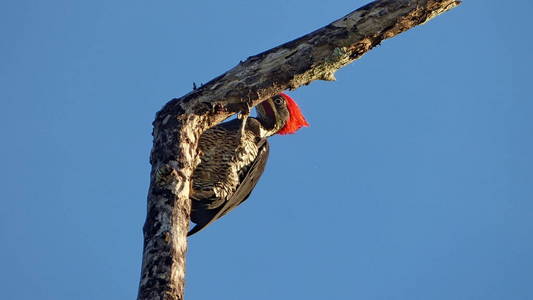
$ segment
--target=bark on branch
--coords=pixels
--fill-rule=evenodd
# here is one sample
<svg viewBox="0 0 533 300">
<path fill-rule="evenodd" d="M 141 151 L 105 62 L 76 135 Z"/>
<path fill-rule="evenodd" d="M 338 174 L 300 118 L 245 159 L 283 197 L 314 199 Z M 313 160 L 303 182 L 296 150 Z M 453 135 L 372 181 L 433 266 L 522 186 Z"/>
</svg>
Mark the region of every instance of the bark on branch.
<svg viewBox="0 0 533 300">
<path fill-rule="evenodd" d="M 287 89 L 295 89 L 316 80 L 335 80 L 334 73 L 340 68 L 356 60 L 383 40 L 394 36 L 417 25 L 423 24 L 432 18 L 460 4 L 458 0 L 378 0 L 358 9 L 330 24 L 304 36 L 249 58 L 230 70 L 199 88 L 180 98 L 172 99 L 156 115 L 153 132 L 154 142 L 150 160 L 152 167 L 146 221 L 144 227 L 144 251 L 138 299 L 183 299 L 185 268 L 185 255 L 187 248 L 186 234 L 188 230 L 190 209 L 189 192 L 191 174 L 198 163 L 196 149 L 199 136 L 208 128 L 249 106 L 255 106 L 263 100 Z"/>
</svg>

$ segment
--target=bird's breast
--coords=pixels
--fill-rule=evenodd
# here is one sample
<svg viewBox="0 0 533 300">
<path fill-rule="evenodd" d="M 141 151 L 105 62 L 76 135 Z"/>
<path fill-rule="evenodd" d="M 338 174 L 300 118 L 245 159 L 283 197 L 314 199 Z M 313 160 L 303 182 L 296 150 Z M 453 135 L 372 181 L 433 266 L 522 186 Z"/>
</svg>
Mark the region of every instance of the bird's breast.
<svg viewBox="0 0 533 300">
<path fill-rule="evenodd" d="M 217 127 L 213 127 L 204 133 L 200 139 L 199 144 L 200 162 L 192 176 L 193 198 L 199 199 L 204 198 L 200 195 L 210 194 L 220 200 L 227 199 L 234 193 L 247 169 L 255 159 L 258 153 L 258 148 L 255 135 L 249 131 L 245 131 L 245 135 L 242 138 L 238 131 Z"/>
</svg>

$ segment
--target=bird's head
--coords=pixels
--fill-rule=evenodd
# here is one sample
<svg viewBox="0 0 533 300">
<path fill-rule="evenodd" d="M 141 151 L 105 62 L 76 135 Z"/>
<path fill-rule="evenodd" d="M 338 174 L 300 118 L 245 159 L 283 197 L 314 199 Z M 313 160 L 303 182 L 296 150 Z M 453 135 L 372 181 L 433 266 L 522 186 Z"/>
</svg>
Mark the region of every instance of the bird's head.
<svg viewBox="0 0 533 300">
<path fill-rule="evenodd" d="M 297 104 L 293 99 L 284 93 L 280 93 L 264 101 L 258 105 L 256 107 L 258 114 L 258 119 L 262 124 L 266 130 L 266 136 L 270 136 L 274 134 L 290 134 L 294 133 L 304 126 L 309 126 Z"/>
</svg>

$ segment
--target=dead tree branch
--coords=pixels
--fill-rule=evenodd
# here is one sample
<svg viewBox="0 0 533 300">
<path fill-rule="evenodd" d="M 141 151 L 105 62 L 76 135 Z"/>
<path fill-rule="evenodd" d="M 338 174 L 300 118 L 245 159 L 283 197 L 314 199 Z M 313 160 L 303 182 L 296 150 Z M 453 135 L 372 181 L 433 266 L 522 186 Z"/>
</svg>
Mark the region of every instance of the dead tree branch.
<svg viewBox="0 0 533 300">
<path fill-rule="evenodd" d="M 143 300 L 168 299 L 183 299 L 185 268 L 185 255 L 187 248 L 186 234 L 188 230 L 190 209 L 189 192 L 191 175 L 198 162 L 196 151 L 198 137 L 208 128 L 249 106 L 254 106 L 266 99 L 284 90 L 297 88 L 316 80 L 335 80 L 334 73 L 340 68 L 352 62 L 383 41 L 413 27 L 424 23 L 434 17 L 461 4 L 456 0 L 378 0 L 358 9 L 334 22 L 309 34 L 249 58 L 232 69 L 180 98 L 172 99 L 158 113 L 154 122 L 153 136 L 154 142 L 150 160 L 152 167 L 147 216 L 144 228 L 144 252 L 138 298 Z"/>
</svg>

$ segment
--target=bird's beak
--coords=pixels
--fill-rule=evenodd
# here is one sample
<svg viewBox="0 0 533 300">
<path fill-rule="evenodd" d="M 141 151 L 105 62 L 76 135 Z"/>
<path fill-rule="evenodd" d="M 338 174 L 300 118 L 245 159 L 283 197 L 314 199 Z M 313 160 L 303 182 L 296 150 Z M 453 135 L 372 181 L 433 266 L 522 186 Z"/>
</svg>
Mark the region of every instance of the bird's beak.
<svg viewBox="0 0 533 300">
<path fill-rule="evenodd" d="M 272 100 L 271 102 L 269 98 L 258 105 L 257 106 L 258 113 L 262 116 L 273 120 L 275 119 L 275 114 L 274 109 L 272 105 Z"/>
<path fill-rule="evenodd" d="M 256 106 L 256 109 L 258 114 L 258 118 L 266 129 L 269 130 L 273 129 L 275 125 L 276 119 L 276 111 L 274 107 L 273 101 L 271 99 L 267 99 Z"/>
</svg>

